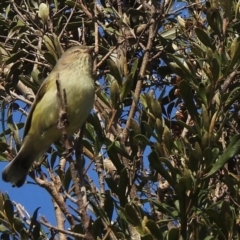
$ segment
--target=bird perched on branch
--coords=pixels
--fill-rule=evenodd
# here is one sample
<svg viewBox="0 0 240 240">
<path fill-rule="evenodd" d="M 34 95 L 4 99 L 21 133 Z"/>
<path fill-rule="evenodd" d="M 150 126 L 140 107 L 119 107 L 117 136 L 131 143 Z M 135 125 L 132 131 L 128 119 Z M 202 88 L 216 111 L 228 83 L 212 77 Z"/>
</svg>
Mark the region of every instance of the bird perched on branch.
<svg viewBox="0 0 240 240">
<path fill-rule="evenodd" d="M 77 129 L 81 127 L 86 120 L 93 106 L 94 98 L 94 80 L 92 74 L 93 70 L 92 65 L 93 62 L 92 57 L 93 47 L 83 46 L 75 46 L 64 52 L 51 72 L 43 82 L 38 91 L 35 99 L 28 115 L 25 126 L 22 145 L 17 155 L 6 167 L 2 173 L 2 179 L 7 182 L 11 182 L 15 186 L 19 187 L 23 185 L 30 168 L 34 161 L 38 159 L 47 151 L 51 144 L 61 139 L 62 131 L 58 126 L 59 116 L 59 110 L 57 94 L 57 83 L 58 81 L 61 88 L 66 93 L 67 113 L 68 126 L 66 128 L 67 135 L 71 136 Z"/>
</svg>

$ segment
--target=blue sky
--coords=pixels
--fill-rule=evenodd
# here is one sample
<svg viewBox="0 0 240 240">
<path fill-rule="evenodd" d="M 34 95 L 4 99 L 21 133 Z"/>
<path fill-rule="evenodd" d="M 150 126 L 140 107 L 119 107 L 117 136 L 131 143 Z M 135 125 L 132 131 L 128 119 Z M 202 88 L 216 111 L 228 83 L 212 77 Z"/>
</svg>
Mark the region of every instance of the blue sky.
<svg viewBox="0 0 240 240">
<path fill-rule="evenodd" d="M 1 181 L 1 185 L 0 188 L 3 193 L 6 192 L 9 194 L 11 200 L 22 205 L 29 214 L 31 217 L 36 208 L 40 207 L 42 208 L 38 210 L 39 215 L 45 216 L 50 223 L 55 224 L 55 218 L 53 210 L 53 205 L 49 194 L 42 188 L 41 187 L 30 184 L 25 184 L 20 188 L 12 187 L 11 184 Z M 6 164 L 6 163 L 1 162 L 0 165 L 0 172 L 2 172 L 4 166 L 5 168 Z"/>
</svg>

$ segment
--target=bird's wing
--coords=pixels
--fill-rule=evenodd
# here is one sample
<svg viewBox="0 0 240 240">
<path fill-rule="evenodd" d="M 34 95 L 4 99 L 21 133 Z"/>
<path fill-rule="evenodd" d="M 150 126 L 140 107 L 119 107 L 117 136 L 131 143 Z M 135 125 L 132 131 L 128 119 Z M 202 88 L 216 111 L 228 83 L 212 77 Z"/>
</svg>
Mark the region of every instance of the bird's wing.
<svg viewBox="0 0 240 240">
<path fill-rule="evenodd" d="M 36 95 L 36 97 L 32 105 L 27 117 L 24 129 L 23 139 L 26 136 L 31 126 L 32 120 L 32 116 L 35 109 L 37 105 L 43 97 L 46 92 L 47 87 L 48 77 L 47 77 L 42 84 L 39 89 Z"/>
</svg>

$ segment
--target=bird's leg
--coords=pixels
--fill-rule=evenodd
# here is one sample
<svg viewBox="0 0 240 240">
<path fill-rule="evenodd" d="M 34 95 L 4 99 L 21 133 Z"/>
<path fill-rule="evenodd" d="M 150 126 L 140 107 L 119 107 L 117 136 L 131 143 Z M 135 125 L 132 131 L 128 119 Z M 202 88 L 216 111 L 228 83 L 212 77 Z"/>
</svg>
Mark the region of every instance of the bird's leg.
<svg viewBox="0 0 240 240">
<path fill-rule="evenodd" d="M 60 129 L 64 129 L 66 130 L 64 130 L 67 134 L 66 129 L 69 126 L 69 124 L 67 110 L 67 98 L 65 89 L 64 89 L 61 91 L 60 81 L 58 80 L 56 80 L 57 92 L 57 98 L 59 109 L 59 116 L 57 128 Z"/>
<path fill-rule="evenodd" d="M 59 75 L 57 81 L 56 79 L 57 93 L 57 99 L 59 110 L 59 117 L 57 127 L 59 129 L 61 129 L 62 133 L 63 141 L 65 146 L 66 152 L 63 154 L 71 155 L 73 150 L 73 148 L 71 142 L 68 137 L 67 132 L 67 130 L 66 130 L 69 125 L 68 116 L 67 109 L 68 111 L 67 104 L 67 98 L 65 89 L 64 88 L 61 92 L 61 87 L 59 79 Z"/>
</svg>

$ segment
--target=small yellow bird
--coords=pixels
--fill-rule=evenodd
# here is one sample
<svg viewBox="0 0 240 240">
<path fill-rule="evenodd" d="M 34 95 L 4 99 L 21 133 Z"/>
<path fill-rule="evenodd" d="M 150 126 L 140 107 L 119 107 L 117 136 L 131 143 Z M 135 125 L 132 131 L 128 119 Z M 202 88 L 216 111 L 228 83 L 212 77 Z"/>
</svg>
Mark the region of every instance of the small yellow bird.
<svg viewBox="0 0 240 240">
<path fill-rule="evenodd" d="M 57 95 L 57 89 L 56 80 L 59 80 L 61 88 L 65 89 L 67 98 L 67 110 L 69 125 L 67 128 L 67 133 L 70 137 L 77 129 L 81 127 L 86 120 L 93 106 L 95 93 L 94 88 L 94 80 L 92 75 L 93 71 L 93 62 L 92 57 L 93 47 L 83 46 L 76 46 L 69 49 L 65 52 L 63 54 L 52 71 L 43 82 L 38 92 L 37 92 L 35 100 L 31 108 L 26 121 L 23 138 L 23 143 L 21 148 L 17 155 L 6 167 L 2 173 L 2 179 L 7 182 L 11 182 L 15 186 L 19 187 L 23 185 L 29 170 L 34 161 L 38 159 L 47 151 L 51 144 L 59 140 L 62 135 L 62 130 L 57 127 L 59 115 L 59 109 Z"/>
</svg>

